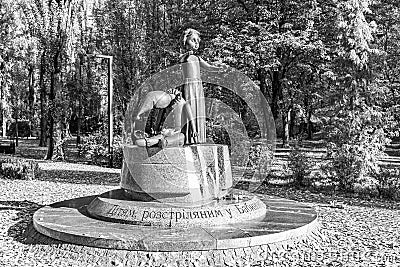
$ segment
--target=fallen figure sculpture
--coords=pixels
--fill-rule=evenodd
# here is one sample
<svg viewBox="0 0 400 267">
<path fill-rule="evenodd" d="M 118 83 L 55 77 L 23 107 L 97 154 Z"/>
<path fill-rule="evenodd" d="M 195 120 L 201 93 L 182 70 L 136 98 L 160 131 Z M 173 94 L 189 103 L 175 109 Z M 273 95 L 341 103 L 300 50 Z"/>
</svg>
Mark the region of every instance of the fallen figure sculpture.
<svg viewBox="0 0 400 267">
<path fill-rule="evenodd" d="M 137 114 L 134 118 L 133 129 L 134 136 L 136 139 L 135 144 L 139 146 L 146 147 L 158 146 L 161 148 L 179 146 L 183 146 L 185 141 L 185 136 L 182 132 L 182 122 L 188 121 L 193 130 L 193 138 L 197 139 L 197 134 L 196 134 L 192 112 L 190 104 L 183 99 L 179 90 L 172 90 L 168 92 L 160 91 L 152 91 L 147 94 Z M 159 120 L 159 125 L 156 125 L 156 128 L 161 128 L 161 132 L 151 135 L 144 131 L 136 129 L 137 121 L 141 120 L 141 115 L 155 108 L 163 111 L 160 116 L 165 116 L 165 113 L 172 112 L 173 118 L 173 128 L 163 128 L 163 119 Z M 190 127 L 187 125 L 183 125 L 183 127 Z"/>
</svg>

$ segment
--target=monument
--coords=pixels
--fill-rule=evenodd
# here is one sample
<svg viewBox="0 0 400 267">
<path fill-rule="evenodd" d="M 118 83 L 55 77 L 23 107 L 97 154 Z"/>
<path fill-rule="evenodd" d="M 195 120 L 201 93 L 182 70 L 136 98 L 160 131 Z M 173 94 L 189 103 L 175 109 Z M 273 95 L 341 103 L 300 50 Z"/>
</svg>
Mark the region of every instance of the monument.
<svg viewBox="0 0 400 267">
<path fill-rule="evenodd" d="M 101 219 L 141 225 L 172 227 L 181 227 L 211 225 L 219 225 L 247 220 L 256 220 L 262 218 L 266 212 L 266 205 L 256 197 L 249 197 L 232 204 L 224 200 L 227 196 L 232 186 L 232 174 L 228 146 L 206 143 L 206 123 L 205 100 L 200 73 L 201 67 L 216 71 L 221 71 L 225 68 L 210 65 L 199 57 L 194 55 L 193 50 L 197 50 L 199 42 L 199 33 L 195 30 L 189 29 L 184 32 L 183 43 L 188 51 L 181 58 L 181 68 L 183 76 L 181 90 L 171 89 L 167 92 L 161 91 L 152 91 L 147 93 L 138 107 L 137 112 L 133 112 L 131 129 L 127 129 L 128 140 L 132 140 L 132 145 L 125 141 L 124 149 L 124 163 L 120 184 L 123 191 L 124 200 L 118 200 L 98 198 L 89 205 L 87 209 L 92 216 Z M 140 124 L 141 117 L 154 109 L 158 109 L 151 125 L 146 128 L 148 117 Z M 130 118 L 129 113 L 125 118 Z"/>
<path fill-rule="evenodd" d="M 258 194 L 233 188 L 235 177 L 232 173 L 230 152 L 227 145 L 211 143 L 207 140 L 205 101 L 200 70 L 204 69 L 210 73 L 226 72 L 232 77 L 225 80 L 248 91 L 249 79 L 239 82 L 235 79 L 242 74 L 227 72 L 227 67 L 210 65 L 192 52 L 198 48 L 200 37 L 197 31 L 190 29 L 184 32 L 183 42 L 188 50 L 181 58 L 179 65 L 146 82 L 138 91 L 142 93 L 133 97 L 126 114 L 124 128 L 124 162 L 121 172 L 120 188 L 95 196 L 65 201 L 42 208 L 36 212 L 33 219 L 35 229 L 40 233 L 55 239 L 82 245 L 117 249 L 147 251 L 172 251 L 225 250 L 248 247 L 253 247 L 290 241 L 300 241 L 317 230 L 316 214 L 313 208 L 293 201 Z M 269 124 L 271 133 L 274 126 L 271 120 L 263 119 L 261 123 Z M 256 117 L 269 112 L 264 106 L 262 112 L 254 112 Z M 257 95 L 250 104 L 261 98 Z M 212 82 L 221 82 L 217 76 Z M 261 132 L 269 127 L 260 126 Z M 270 139 L 276 138 L 272 133 Z M 210 76 L 205 75 L 207 82 Z M 235 91 L 240 95 L 240 90 Z"/>
</svg>

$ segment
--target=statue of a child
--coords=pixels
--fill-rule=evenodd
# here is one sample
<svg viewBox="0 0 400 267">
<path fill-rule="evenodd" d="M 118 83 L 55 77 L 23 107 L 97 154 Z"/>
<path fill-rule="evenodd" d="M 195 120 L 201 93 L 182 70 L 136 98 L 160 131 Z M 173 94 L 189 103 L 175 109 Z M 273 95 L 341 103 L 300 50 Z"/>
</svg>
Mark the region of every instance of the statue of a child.
<svg viewBox="0 0 400 267">
<path fill-rule="evenodd" d="M 209 64 L 200 57 L 193 54 L 199 48 L 200 38 L 200 33 L 193 29 L 187 29 L 183 34 L 183 44 L 186 51 L 180 58 L 184 80 L 182 92 L 175 90 L 169 92 L 157 91 L 152 91 L 147 94 L 139 111 L 134 119 L 135 121 L 139 120 L 141 115 L 154 108 L 163 109 L 169 108 L 173 110 L 174 124 L 173 129 L 163 129 L 159 135 L 151 136 L 140 130 L 134 130 L 134 135 L 136 139 L 136 144 L 140 146 L 153 146 L 157 144 L 161 147 L 172 146 L 179 146 L 185 144 L 206 143 L 206 117 L 204 92 L 200 75 L 200 69 L 204 69 L 208 71 L 219 71 L 223 70 L 225 66 L 214 66 Z"/>
<path fill-rule="evenodd" d="M 201 143 L 206 143 L 206 121 L 205 102 L 204 93 L 200 73 L 200 69 L 204 69 L 208 71 L 220 71 L 224 69 L 224 66 L 218 67 L 209 64 L 200 57 L 194 54 L 198 49 L 200 41 L 200 33 L 196 30 L 190 28 L 184 31 L 182 39 L 183 39 L 183 45 L 186 51 L 181 58 L 180 61 L 182 68 L 184 78 L 183 97 L 190 105 L 194 119 L 194 128 L 186 127 L 183 130 L 186 138 L 185 142 L 186 144 Z M 186 125 L 190 124 L 187 120 Z"/>
</svg>

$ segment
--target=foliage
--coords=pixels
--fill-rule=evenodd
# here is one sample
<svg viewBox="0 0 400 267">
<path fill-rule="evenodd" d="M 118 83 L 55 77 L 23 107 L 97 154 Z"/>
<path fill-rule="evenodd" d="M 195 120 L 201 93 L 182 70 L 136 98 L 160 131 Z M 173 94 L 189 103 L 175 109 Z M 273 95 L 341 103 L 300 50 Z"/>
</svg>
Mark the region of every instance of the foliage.
<svg viewBox="0 0 400 267">
<path fill-rule="evenodd" d="M 372 178 L 378 192 L 378 197 L 396 200 L 400 200 L 400 169 L 395 167 L 387 166 L 381 166 L 379 172 L 373 174 L 371 178 Z"/>
<path fill-rule="evenodd" d="M 348 143 L 343 144 L 339 147 L 332 143 L 328 147 L 328 157 L 330 157 L 330 162 L 327 168 L 325 169 L 332 180 L 338 183 L 340 189 L 352 191 L 355 183 L 363 181 L 366 176 L 376 173 L 378 169 L 378 161 L 384 154 L 382 151 L 383 144 L 379 141 L 382 137 L 382 133 L 378 133 L 373 136 L 364 133 L 359 137 L 361 138 L 360 142 Z"/>
<path fill-rule="evenodd" d="M 352 191 L 356 183 L 362 183 L 365 179 L 379 170 L 378 161 L 384 154 L 385 145 L 391 140 L 387 139 L 393 134 L 394 119 L 391 105 L 386 105 L 389 91 L 382 85 L 380 71 L 376 71 L 375 65 L 380 63 L 376 60 L 382 52 L 374 41 L 374 34 L 376 30 L 376 22 L 370 19 L 371 10 L 370 1 L 358 0 L 356 1 L 343 1 L 337 4 L 336 15 L 337 26 L 333 28 L 335 34 L 330 36 L 338 38 L 338 42 L 333 44 L 334 48 L 331 52 L 332 60 L 326 62 L 324 72 L 321 78 L 321 84 L 325 89 L 325 100 L 321 101 L 322 108 L 318 111 L 324 123 L 324 132 L 327 138 L 329 164 L 324 169 L 330 178 L 342 189 Z"/>
<path fill-rule="evenodd" d="M 288 167 L 291 173 L 291 175 L 295 184 L 301 186 L 308 185 L 307 181 L 306 183 L 308 177 L 311 173 L 311 169 L 312 165 L 311 161 L 307 156 L 305 152 L 301 150 L 298 144 L 297 143 L 295 147 L 291 149 L 288 160 Z"/>
<path fill-rule="evenodd" d="M 10 179 L 32 180 L 36 178 L 40 173 L 38 162 L 21 159 L 15 158 L 0 158 L 0 174 L 4 177 Z"/>
<path fill-rule="evenodd" d="M 121 136 L 120 135 L 116 135 L 115 137 L 114 135 L 113 150 L 113 167 L 116 168 L 122 168 L 123 156 L 123 141 Z"/>
<path fill-rule="evenodd" d="M 249 158 L 249 162 L 247 166 L 255 169 L 257 178 L 260 181 L 267 183 L 269 182 L 271 166 L 274 159 L 273 150 L 274 152 L 272 145 L 265 140 L 257 140 L 253 141 L 250 147 Z"/>
<path fill-rule="evenodd" d="M 30 122 L 28 121 L 18 121 L 18 136 L 21 137 L 27 137 L 31 136 L 32 132 L 31 134 Z M 15 137 L 16 133 L 16 122 L 14 122 L 9 125 L 7 133 L 8 136 Z"/>
<path fill-rule="evenodd" d="M 325 170 L 334 181 L 336 181 L 341 189 L 352 190 L 355 183 L 361 181 L 367 176 L 379 171 L 378 160 L 385 155 L 384 153 L 385 146 L 391 140 L 387 138 L 393 119 L 390 113 L 378 106 L 368 105 L 374 90 L 372 86 L 370 91 L 365 91 L 356 95 L 344 96 L 340 99 L 334 112 L 326 125 L 325 130 L 329 138 L 327 155 L 330 160 L 330 163 Z M 374 101 L 380 101 L 379 95 L 374 95 Z"/>
<path fill-rule="evenodd" d="M 218 2 L 214 8 L 215 12 L 211 12 L 210 16 L 224 17 L 222 24 L 216 32 L 215 36 L 211 41 L 210 47 L 205 52 L 212 57 L 218 60 L 223 61 L 241 70 L 259 84 L 261 91 L 269 102 L 275 122 L 282 121 L 284 136 L 289 134 L 286 126 L 289 122 L 285 116 L 293 107 L 297 99 L 304 99 L 295 96 L 295 88 L 301 92 L 308 90 L 308 86 L 304 84 L 296 84 L 298 67 L 305 66 L 310 69 L 325 54 L 326 47 L 320 39 L 315 21 L 320 15 L 320 9 L 315 1 L 304 1 L 298 2 L 292 1 L 264 2 L 240 1 L 235 5 L 227 1 L 229 7 L 227 12 L 221 12 L 222 8 Z M 302 81 L 308 77 L 301 77 Z"/>
<path fill-rule="evenodd" d="M 90 135 L 83 138 L 83 142 L 79 145 L 78 150 L 80 155 L 87 159 L 92 163 L 96 165 L 107 165 L 109 160 L 108 145 L 108 136 L 101 130 L 99 130 Z M 113 139 L 113 148 L 112 146 L 113 154 L 113 167 L 118 168 L 122 167 L 123 154 L 122 145 L 122 138 L 116 134 Z"/>
<path fill-rule="evenodd" d="M 209 121 L 207 122 L 207 138 L 214 143 L 227 145 L 229 149 L 231 157 L 230 158 L 232 166 L 247 167 L 256 171 L 259 180 L 263 180 L 267 178 L 269 173 L 273 158 L 273 149 L 267 140 L 259 139 L 250 139 L 240 131 L 226 131 L 227 128 L 220 125 L 216 125 Z"/>
<path fill-rule="evenodd" d="M 333 157 L 327 166 L 323 169 L 328 176 L 335 183 L 337 183 L 339 188 L 345 190 L 352 191 L 355 183 L 359 180 L 360 176 L 364 176 L 366 173 L 365 166 L 363 160 L 365 158 L 363 152 L 367 152 L 365 150 L 361 151 L 357 151 L 352 147 L 348 145 L 344 145 L 339 149 L 333 149 L 328 152 Z M 355 153 L 358 152 L 358 154 Z"/>
<path fill-rule="evenodd" d="M 214 143 L 217 144 L 224 144 L 229 146 L 230 148 L 231 144 L 231 141 L 229 137 L 228 133 L 225 128 L 220 125 L 215 125 L 209 121 L 207 121 L 206 124 L 207 128 L 206 129 L 207 139 L 208 139 Z"/>
<path fill-rule="evenodd" d="M 18 116 L 20 121 L 41 119 L 42 136 L 48 135 L 60 144 L 49 147 L 49 151 L 61 146 L 63 140 L 68 137 L 68 126 L 73 120 L 83 130 L 93 131 L 90 120 L 99 121 L 104 115 L 104 92 L 107 82 L 106 62 L 92 56 L 100 54 L 113 56 L 114 112 L 117 122 L 122 120 L 128 102 L 133 94 L 140 95 L 139 85 L 154 72 L 177 63 L 181 52 L 180 34 L 184 28 L 195 27 L 202 33 L 202 43 L 198 53 L 209 61 L 221 61 L 244 72 L 255 81 L 268 101 L 277 124 L 282 125 L 284 141 L 298 124 L 306 124 L 310 138 L 313 120 L 323 124 L 329 143 L 329 152 L 332 157 L 329 172 L 342 186 L 351 189 L 353 183 L 377 171 L 377 162 L 389 137 L 395 136 L 399 125 L 400 98 L 399 73 L 400 7 L 395 0 L 291 1 L 234 1 L 230 0 L 212 1 L 160 1 L 125 1 L 111 0 L 97 1 L 79 0 L 55 1 L 1 0 L 0 63 L 1 107 L 4 120 Z M 250 166 L 260 166 L 252 159 L 263 158 L 265 153 L 250 142 L 240 142 L 234 145 L 233 160 L 243 162 L 249 157 Z M 217 98 L 230 100 L 229 105 L 243 123 L 250 138 L 250 128 L 254 123 L 242 102 L 224 93 L 211 93 Z M 233 140 L 246 140 L 246 135 L 241 132 L 226 132 L 227 126 L 213 125 L 209 137 L 217 143 L 231 144 Z M 107 155 L 101 141 L 91 136 L 85 146 L 95 161 Z M 302 156 L 293 154 L 294 158 Z"/>
</svg>

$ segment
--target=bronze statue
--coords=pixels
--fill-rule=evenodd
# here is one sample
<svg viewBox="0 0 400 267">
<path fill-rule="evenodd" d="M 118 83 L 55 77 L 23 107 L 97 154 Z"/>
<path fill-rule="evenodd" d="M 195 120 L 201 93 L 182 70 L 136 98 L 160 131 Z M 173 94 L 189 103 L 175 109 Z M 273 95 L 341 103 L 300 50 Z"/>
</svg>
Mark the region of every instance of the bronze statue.
<svg viewBox="0 0 400 267">
<path fill-rule="evenodd" d="M 197 144 L 206 142 L 206 122 L 205 101 L 203 88 L 200 73 L 200 68 L 210 71 L 219 71 L 224 68 L 210 65 L 200 57 L 193 54 L 199 47 L 200 37 L 200 33 L 193 29 L 187 29 L 183 34 L 183 45 L 187 51 L 181 56 L 180 61 L 182 68 L 184 83 L 181 91 L 177 90 L 173 90 L 168 92 L 158 91 L 149 92 L 146 96 L 137 114 L 134 119 L 134 136 L 136 139 L 136 145 L 149 147 L 157 145 L 163 148 L 169 146 L 181 146 L 185 144 Z M 158 130 L 149 134 L 144 131 L 135 130 L 136 121 L 140 120 L 141 115 L 154 108 L 163 110 L 158 116 L 155 126 Z M 162 129 L 166 114 L 171 112 L 174 119 L 173 129 Z"/>
<path fill-rule="evenodd" d="M 182 125 L 182 121 L 189 121 L 190 128 L 195 129 L 192 111 L 189 104 L 181 97 L 181 92 L 178 90 L 173 90 L 168 92 L 156 91 L 149 92 L 146 96 L 137 114 L 134 119 L 134 135 L 136 139 L 136 145 L 149 147 L 157 145 L 162 148 L 174 146 L 182 146 L 185 142 L 185 137 L 183 133 L 181 133 Z M 136 121 L 140 120 L 143 114 L 153 109 L 153 108 L 162 109 L 166 112 L 165 109 L 173 110 L 173 128 L 163 128 L 160 133 L 153 136 L 150 136 L 143 131 L 135 129 Z M 165 122 L 161 119 L 159 123 L 163 124 Z M 192 130 L 193 134 L 194 130 Z"/>
<path fill-rule="evenodd" d="M 221 71 L 223 67 L 214 66 L 209 64 L 200 57 L 194 54 L 197 49 L 198 51 L 200 40 L 200 33 L 196 30 L 188 28 L 190 29 L 185 30 L 183 34 L 183 45 L 187 52 L 182 56 L 180 60 L 182 68 L 184 80 L 183 93 L 183 97 L 190 105 L 194 118 L 194 134 L 188 126 L 184 130 L 186 144 L 200 143 L 206 143 L 206 122 L 205 101 L 203 88 L 200 73 L 200 69 L 204 69 L 208 71 Z"/>
</svg>

